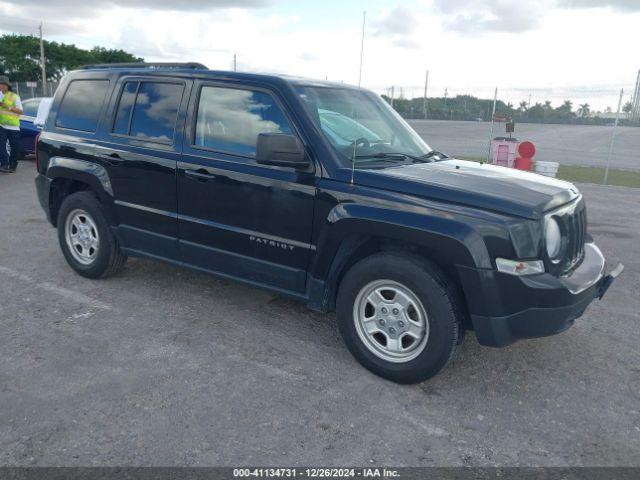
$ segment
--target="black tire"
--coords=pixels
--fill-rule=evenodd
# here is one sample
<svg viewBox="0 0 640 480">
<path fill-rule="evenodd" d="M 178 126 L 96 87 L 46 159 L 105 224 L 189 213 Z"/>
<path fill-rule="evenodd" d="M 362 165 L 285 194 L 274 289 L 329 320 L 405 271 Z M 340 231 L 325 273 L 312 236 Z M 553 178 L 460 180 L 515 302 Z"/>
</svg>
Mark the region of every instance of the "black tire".
<svg viewBox="0 0 640 480">
<path fill-rule="evenodd" d="M 366 368 L 380 376 L 398 383 L 407 384 L 418 383 L 432 377 L 445 367 L 454 354 L 457 345 L 462 323 L 462 311 L 460 301 L 454 287 L 440 269 L 429 261 L 417 256 L 401 253 L 379 253 L 361 260 L 346 273 L 339 287 L 337 302 L 337 318 L 339 330 L 346 345 L 355 358 Z M 360 291 L 368 285 L 377 280 L 389 280 L 408 288 L 421 303 L 426 313 L 429 331 L 424 348 L 416 357 L 408 360 L 395 362 L 386 360 L 373 353 L 372 348 L 365 343 L 358 333 L 354 312 L 354 305 Z"/>
<path fill-rule="evenodd" d="M 114 235 L 111 231 L 102 210 L 102 207 L 95 194 L 89 191 L 82 191 L 70 195 L 64 199 L 60 208 L 57 221 L 59 243 L 66 260 L 73 269 L 82 276 L 94 279 L 108 277 L 118 272 L 126 262 L 127 256 L 123 254 Z M 88 264 L 82 264 L 74 257 L 66 240 L 65 230 L 68 217 L 73 211 L 81 210 L 87 213 L 93 221 L 97 229 L 99 237 L 99 246 L 93 260 Z"/>
</svg>

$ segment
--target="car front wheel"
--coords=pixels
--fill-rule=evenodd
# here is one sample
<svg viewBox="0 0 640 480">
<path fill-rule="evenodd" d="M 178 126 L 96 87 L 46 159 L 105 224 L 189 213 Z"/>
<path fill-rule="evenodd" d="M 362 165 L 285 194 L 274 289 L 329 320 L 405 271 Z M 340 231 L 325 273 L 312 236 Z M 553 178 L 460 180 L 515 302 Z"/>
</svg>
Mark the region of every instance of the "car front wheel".
<svg viewBox="0 0 640 480">
<path fill-rule="evenodd" d="M 446 365 L 454 353 L 458 340 L 461 319 L 459 299 L 447 278 L 435 265 L 420 257 L 401 253 L 380 253 L 362 260 L 349 270 L 340 284 L 337 302 L 337 313 L 339 329 L 348 348 L 360 363 L 371 371 L 383 377 L 399 383 L 417 383 L 432 377 Z"/>
</svg>

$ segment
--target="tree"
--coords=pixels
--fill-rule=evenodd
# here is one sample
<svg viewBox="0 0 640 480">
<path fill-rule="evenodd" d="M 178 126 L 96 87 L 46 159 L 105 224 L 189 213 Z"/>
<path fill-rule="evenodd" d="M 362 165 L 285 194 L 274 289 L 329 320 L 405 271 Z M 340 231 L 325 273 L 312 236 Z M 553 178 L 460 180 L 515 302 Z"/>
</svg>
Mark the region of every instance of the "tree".
<svg viewBox="0 0 640 480">
<path fill-rule="evenodd" d="M 626 115 L 628 120 L 630 117 L 631 113 L 633 109 L 633 105 L 631 102 L 627 102 L 624 106 L 623 109 L 623 111 Z"/>
<path fill-rule="evenodd" d="M 95 47 L 91 50 L 84 50 L 72 45 L 44 40 L 44 45 L 46 65 L 47 80 L 56 80 L 63 76 L 67 71 L 90 63 L 136 62 L 144 60 L 120 49 L 108 49 L 101 47 Z M 0 40 L 0 73 L 8 76 L 14 81 L 24 81 L 41 80 L 40 55 L 39 40 L 33 36 L 25 35 L 1 35 Z"/>
<path fill-rule="evenodd" d="M 581 104 L 578 109 L 578 113 L 582 118 L 589 116 L 590 112 L 590 105 L 587 103 L 583 104 Z"/>
<path fill-rule="evenodd" d="M 546 111 L 543 105 L 537 102 L 537 103 L 529 108 L 528 113 L 528 117 L 532 119 L 543 119 L 545 116 Z"/>
<path fill-rule="evenodd" d="M 552 117 L 556 120 L 566 121 L 573 119 L 575 115 L 572 110 L 573 108 L 573 104 L 571 100 L 565 100 L 562 105 L 554 109 Z"/>
</svg>

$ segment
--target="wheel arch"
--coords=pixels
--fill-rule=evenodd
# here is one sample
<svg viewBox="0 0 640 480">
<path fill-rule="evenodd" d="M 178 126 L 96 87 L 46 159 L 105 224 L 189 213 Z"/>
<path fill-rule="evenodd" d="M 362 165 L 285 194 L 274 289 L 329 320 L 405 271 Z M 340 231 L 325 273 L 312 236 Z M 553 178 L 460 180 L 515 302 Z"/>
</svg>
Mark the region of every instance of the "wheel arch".
<svg viewBox="0 0 640 480">
<path fill-rule="evenodd" d="M 113 191 L 106 170 L 100 165 L 83 160 L 59 157 L 51 157 L 46 174 L 51 180 L 49 199 L 50 218 L 53 226 L 57 226 L 57 219 L 60 208 L 65 198 L 74 193 L 81 191 L 92 191 L 103 206 L 105 215 L 110 223 L 113 223 L 113 213 L 110 206 L 113 199 Z"/>
<path fill-rule="evenodd" d="M 429 226 L 425 225 L 425 217 L 408 216 L 421 223 L 392 224 L 370 219 L 359 219 L 341 220 L 344 224 L 326 237 L 318 246 L 318 259 L 332 259 L 316 261 L 312 268 L 309 306 L 317 310 L 330 311 L 334 310 L 339 285 L 347 271 L 360 260 L 379 252 L 395 252 L 428 260 L 438 267 L 451 282 L 465 306 L 467 304 L 457 266 L 462 265 L 475 267 L 490 264 L 489 256 L 482 237 L 466 222 L 450 218 L 428 218 Z M 330 239 L 341 238 L 335 244 Z M 326 227 L 329 231 L 338 225 Z"/>
</svg>

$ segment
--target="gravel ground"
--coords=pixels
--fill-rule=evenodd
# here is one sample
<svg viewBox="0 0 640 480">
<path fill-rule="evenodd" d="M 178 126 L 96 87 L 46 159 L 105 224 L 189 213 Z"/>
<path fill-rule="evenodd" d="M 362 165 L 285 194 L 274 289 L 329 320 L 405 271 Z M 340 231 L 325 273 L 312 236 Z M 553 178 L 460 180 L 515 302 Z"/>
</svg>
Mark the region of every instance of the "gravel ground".
<svg viewBox="0 0 640 480">
<path fill-rule="evenodd" d="M 610 146 L 612 127 L 596 126 L 533 124 L 516 124 L 515 137 L 521 140 L 530 140 L 536 145 L 537 153 L 533 160 L 560 162 L 560 164 L 605 167 Z M 490 122 L 475 122 L 428 120 L 411 120 L 410 124 L 430 146 L 454 156 L 469 157 L 486 157 L 490 131 Z M 612 168 L 627 170 L 640 170 L 640 127 L 618 127 L 611 164 Z M 494 136 L 505 136 L 505 123 L 496 123 L 494 127 Z"/>
<path fill-rule="evenodd" d="M 480 347 L 472 334 L 467 336 L 450 366 L 432 381 L 416 386 L 399 386 L 371 375 L 355 362 L 339 340 L 333 316 L 312 313 L 302 305 L 262 291 L 152 261 L 131 259 L 120 276 L 96 282 L 81 278 L 67 266 L 59 250 L 55 231 L 47 224 L 34 194 L 32 162 L 24 162 L 17 174 L 0 177 L 0 465 L 190 465 L 358 465 L 383 464 L 399 466 L 588 465 L 640 465 L 640 313 L 640 190 L 581 185 L 588 202 L 592 233 L 611 262 L 623 261 L 627 268 L 602 302 L 595 303 L 573 328 L 555 337 L 521 342 L 502 350 Z"/>
</svg>

